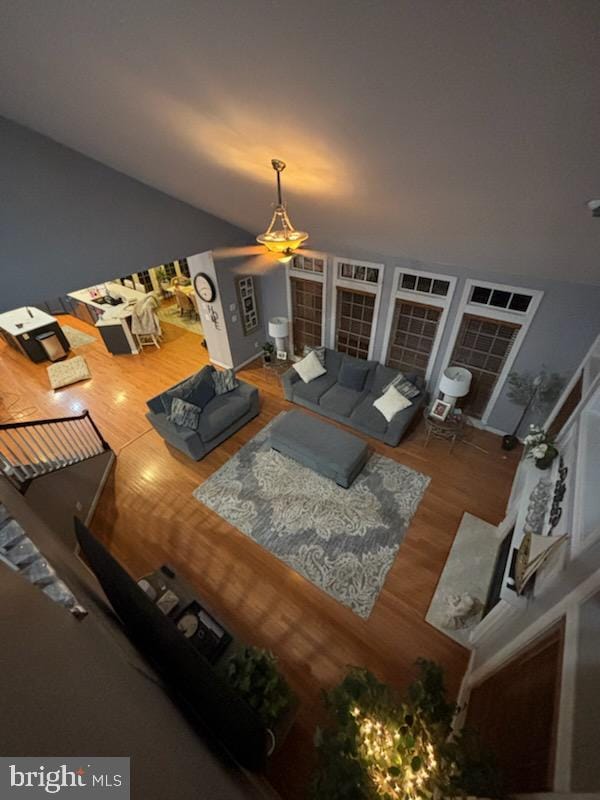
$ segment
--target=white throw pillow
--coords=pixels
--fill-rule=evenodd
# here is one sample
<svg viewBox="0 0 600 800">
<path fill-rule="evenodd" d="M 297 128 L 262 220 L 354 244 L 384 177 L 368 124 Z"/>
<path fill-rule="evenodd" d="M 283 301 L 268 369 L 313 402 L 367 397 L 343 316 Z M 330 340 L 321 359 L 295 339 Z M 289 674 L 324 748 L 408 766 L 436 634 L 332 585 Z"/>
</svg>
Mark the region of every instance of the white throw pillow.
<svg viewBox="0 0 600 800">
<path fill-rule="evenodd" d="M 375 401 L 373 405 L 385 418 L 388 424 L 398 412 L 412 405 L 411 401 L 405 397 L 393 386 L 389 386 L 386 392 Z"/>
<path fill-rule="evenodd" d="M 317 355 L 313 350 L 308 355 L 298 362 L 292 365 L 300 377 L 305 383 L 309 383 L 313 380 L 327 373 L 327 371 L 321 364 Z"/>
</svg>

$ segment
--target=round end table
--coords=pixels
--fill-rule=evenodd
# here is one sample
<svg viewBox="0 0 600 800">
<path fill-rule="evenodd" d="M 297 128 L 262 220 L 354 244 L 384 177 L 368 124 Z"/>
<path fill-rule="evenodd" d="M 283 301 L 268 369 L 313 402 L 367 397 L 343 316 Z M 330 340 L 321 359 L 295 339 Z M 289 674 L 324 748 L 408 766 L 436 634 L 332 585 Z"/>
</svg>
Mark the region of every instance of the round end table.
<svg viewBox="0 0 600 800">
<path fill-rule="evenodd" d="M 425 408 L 423 414 L 426 427 L 426 437 L 425 446 L 427 446 L 432 437 L 451 441 L 450 453 L 453 450 L 455 443 L 463 438 L 465 423 L 465 414 L 450 414 L 445 421 L 439 420 L 430 416 L 430 408 Z"/>
</svg>

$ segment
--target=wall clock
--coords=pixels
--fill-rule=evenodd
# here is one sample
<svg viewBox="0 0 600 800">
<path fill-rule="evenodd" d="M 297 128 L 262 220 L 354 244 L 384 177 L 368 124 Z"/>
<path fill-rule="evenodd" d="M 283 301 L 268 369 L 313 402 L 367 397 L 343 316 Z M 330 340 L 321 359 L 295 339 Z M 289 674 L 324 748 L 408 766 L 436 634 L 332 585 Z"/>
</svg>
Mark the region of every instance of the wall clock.
<svg viewBox="0 0 600 800">
<path fill-rule="evenodd" d="M 194 287 L 197 294 L 201 300 L 207 303 L 212 303 L 216 297 L 216 288 L 211 278 L 206 273 L 198 273 L 194 279 Z"/>
</svg>

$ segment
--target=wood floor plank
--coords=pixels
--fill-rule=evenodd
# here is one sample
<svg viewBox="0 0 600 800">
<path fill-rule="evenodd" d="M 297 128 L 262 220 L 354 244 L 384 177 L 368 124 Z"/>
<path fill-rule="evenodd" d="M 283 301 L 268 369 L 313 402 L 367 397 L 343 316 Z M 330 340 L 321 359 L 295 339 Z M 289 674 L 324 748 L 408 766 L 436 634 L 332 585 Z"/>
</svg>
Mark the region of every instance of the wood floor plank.
<svg viewBox="0 0 600 800">
<path fill-rule="evenodd" d="M 298 720 L 283 751 L 270 764 L 268 777 L 284 798 L 301 798 L 313 763 L 312 737 L 323 712 L 319 693 L 339 680 L 350 663 L 368 667 L 383 679 L 403 689 L 414 675 L 414 661 L 421 655 L 444 665 L 450 690 L 455 696 L 467 663 L 467 651 L 426 623 L 424 618 L 463 513 L 467 511 L 495 525 L 503 516 L 519 452 L 503 453 L 499 437 L 479 430 L 470 431 L 470 440 L 487 453 L 461 442 L 450 455 L 448 442 L 433 440 L 425 448 L 422 422 L 395 449 L 368 438 L 375 451 L 431 476 L 431 482 L 404 540 L 370 618 L 363 620 L 311 584 L 192 497 L 192 491 L 228 460 L 278 413 L 293 406 L 284 400 L 278 378 L 255 362 L 239 376 L 260 388 L 261 414 L 197 464 L 167 445 L 145 420 L 145 401 L 208 362 L 199 336 L 165 323 L 165 340 L 160 350 L 147 349 L 139 356 L 109 356 L 100 340 L 76 350 L 87 359 L 93 379 L 54 392 L 50 390 L 44 365 L 35 365 L 0 343 L 0 384 L 7 389 L 0 404 L 0 419 L 59 416 L 88 409 L 119 457 L 98 506 L 92 527 L 135 578 L 167 561 L 180 571 L 211 603 L 227 626 L 250 642 L 273 649 L 301 702 Z M 65 316 L 60 321 L 97 336 L 93 327 Z"/>
</svg>

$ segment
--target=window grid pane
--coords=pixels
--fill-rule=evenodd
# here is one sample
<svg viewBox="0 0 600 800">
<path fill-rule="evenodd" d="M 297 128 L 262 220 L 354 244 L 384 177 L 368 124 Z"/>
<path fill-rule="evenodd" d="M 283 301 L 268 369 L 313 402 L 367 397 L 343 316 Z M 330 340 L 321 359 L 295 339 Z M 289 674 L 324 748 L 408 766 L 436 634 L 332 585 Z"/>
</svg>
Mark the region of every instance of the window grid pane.
<svg viewBox="0 0 600 800">
<path fill-rule="evenodd" d="M 179 264 L 181 273 L 186 277 L 190 278 L 190 272 L 188 263 L 187 258 L 182 258 L 184 259 L 179 259 Z"/>
<path fill-rule="evenodd" d="M 292 301 L 292 323 L 294 351 L 296 355 L 302 355 L 305 347 L 311 347 L 320 346 L 322 342 L 322 284 L 314 281 L 290 277 Z"/>
<path fill-rule="evenodd" d="M 357 292 L 337 287 L 336 349 L 340 352 L 367 360 L 370 342 L 375 299 L 375 295 Z"/>
<path fill-rule="evenodd" d="M 441 297 L 447 297 L 450 287 L 450 281 L 446 280 L 428 277 L 417 273 L 410 273 L 406 272 L 401 275 L 399 282 L 401 288 L 421 294 L 434 295 Z"/>
<path fill-rule="evenodd" d="M 517 324 L 502 322 L 497 320 L 480 318 L 469 314 L 464 314 L 449 365 L 466 367 L 472 374 L 473 378 L 469 394 L 466 399 L 469 414 L 477 418 L 481 418 L 521 326 Z"/>
<path fill-rule="evenodd" d="M 397 299 L 395 305 L 391 331 L 390 342 L 387 355 L 386 366 L 403 371 L 414 372 L 424 377 L 426 372 L 442 312 L 441 308 L 405 301 Z"/>
<path fill-rule="evenodd" d="M 376 284 L 380 281 L 380 269 L 363 264 L 356 264 L 345 262 L 338 262 L 338 277 L 345 279 L 355 280 L 360 282 Z"/>
<path fill-rule="evenodd" d="M 147 294 L 153 290 L 152 282 L 150 274 L 148 270 L 144 270 L 137 273 L 138 277 L 138 281 L 143 285 Z"/>
<path fill-rule="evenodd" d="M 507 309 L 521 313 L 526 313 L 531 303 L 532 295 L 521 293 L 515 293 L 505 290 L 500 287 L 496 288 L 492 288 L 476 285 L 472 289 L 469 303 L 479 304 L 498 308 Z"/>
</svg>

